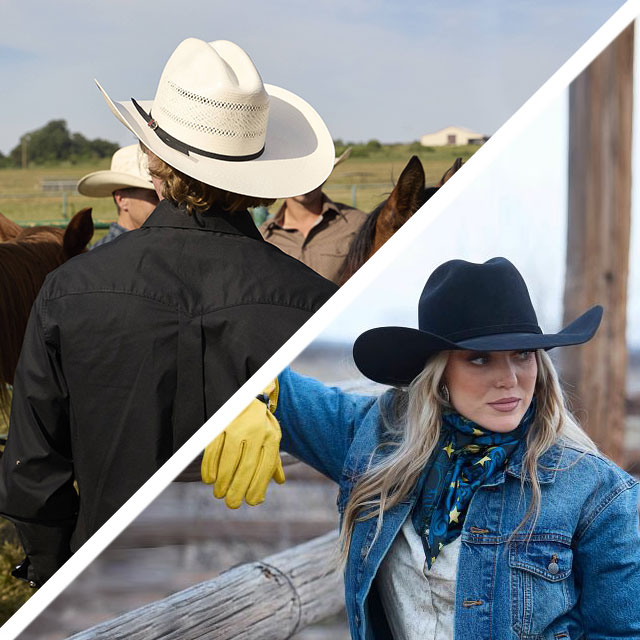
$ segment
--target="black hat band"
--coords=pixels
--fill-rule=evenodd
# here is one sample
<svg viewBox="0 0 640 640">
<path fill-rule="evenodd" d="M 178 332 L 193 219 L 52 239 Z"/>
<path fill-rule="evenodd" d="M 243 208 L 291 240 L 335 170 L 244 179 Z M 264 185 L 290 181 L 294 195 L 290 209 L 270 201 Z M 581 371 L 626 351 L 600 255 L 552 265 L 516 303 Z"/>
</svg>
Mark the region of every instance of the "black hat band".
<svg viewBox="0 0 640 640">
<path fill-rule="evenodd" d="M 130 98 L 133 104 L 142 118 L 146 121 L 148 125 L 156 134 L 162 142 L 174 149 L 186 155 L 190 155 L 190 152 L 206 157 L 219 160 L 241 162 L 256 159 L 262 155 L 265 149 L 264 145 L 258 152 L 241 156 L 234 156 L 221 154 L 210 152 L 194 147 L 183 142 L 174 137 L 159 126 L 157 122 L 152 116 L 150 112 L 146 113 L 134 98 Z"/>
</svg>

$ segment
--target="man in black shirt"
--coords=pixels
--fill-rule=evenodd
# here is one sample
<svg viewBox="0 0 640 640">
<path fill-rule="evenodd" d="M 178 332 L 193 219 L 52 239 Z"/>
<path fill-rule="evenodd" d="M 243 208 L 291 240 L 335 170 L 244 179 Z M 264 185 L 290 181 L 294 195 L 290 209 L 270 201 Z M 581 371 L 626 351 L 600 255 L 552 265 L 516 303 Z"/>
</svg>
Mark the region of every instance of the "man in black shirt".
<svg viewBox="0 0 640 640">
<path fill-rule="evenodd" d="M 165 67 L 154 102 L 114 103 L 104 94 L 115 115 L 137 135 L 149 156 L 149 166 L 160 201 L 143 226 L 63 265 L 46 279 L 32 310 L 15 379 L 9 439 L 0 470 L 0 512 L 15 522 L 27 556 L 22 576 L 40 585 L 86 540 L 325 302 L 336 287 L 263 240 L 246 209 L 320 185 L 331 171 L 334 156 L 332 140 L 321 119 L 305 101 L 277 87 L 264 86 L 249 57 L 235 44 L 188 39 L 179 45 Z"/>
</svg>

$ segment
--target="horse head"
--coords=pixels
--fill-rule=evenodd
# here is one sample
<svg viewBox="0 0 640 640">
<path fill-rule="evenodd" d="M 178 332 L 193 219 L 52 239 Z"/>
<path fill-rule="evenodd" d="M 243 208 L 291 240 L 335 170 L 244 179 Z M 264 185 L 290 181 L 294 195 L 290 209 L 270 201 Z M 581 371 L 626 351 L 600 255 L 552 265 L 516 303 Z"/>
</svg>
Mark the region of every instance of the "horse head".
<svg viewBox="0 0 640 640">
<path fill-rule="evenodd" d="M 19 225 L 5 217 L 4 215 L 0 213 L 0 242 L 8 241 L 16 237 L 23 230 Z"/>
<path fill-rule="evenodd" d="M 458 157 L 434 187 L 426 187 L 425 173 L 420 159 L 413 155 L 401 173 L 396 184 L 388 198 L 377 206 L 370 214 L 356 235 L 343 264 L 340 283 L 343 284 L 413 215 L 436 193 L 438 189 L 458 171 L 464 162 Z"/>
<path fill-rule="evenodd" d="M 52 242 L 58 245 L 62 250 L 60 264 L 86 250 L 94 232 L 91 208 L 84 208 L 74 215 L 64 230 L 53 226 L 44 225 L 33 227 L 21 228 L 17 225 L 19 231 L 9 240 L 13 242 L 35 242 L 39 243 Z M 10 221 L 0 214 L 1 218 L 13 225 Z"/>
<path fill-rule="evenodd" d="M 402 171 L 390 195 L 384 203 L 378 215 L 371 254 L 375 253 L 426 201 L 428 197 L 425 184 L 426 180 L 422 164 L 418 157 L 414 155 Z"/>
<path fill-rule="evenodd" d="M 443 175 L 440 180 L 436 185 L 438 188 L 444 185 L 463 165 L 463 161 L 461 157 L 457 157 L 452 166 L 447 169 Z"/>
</svg>

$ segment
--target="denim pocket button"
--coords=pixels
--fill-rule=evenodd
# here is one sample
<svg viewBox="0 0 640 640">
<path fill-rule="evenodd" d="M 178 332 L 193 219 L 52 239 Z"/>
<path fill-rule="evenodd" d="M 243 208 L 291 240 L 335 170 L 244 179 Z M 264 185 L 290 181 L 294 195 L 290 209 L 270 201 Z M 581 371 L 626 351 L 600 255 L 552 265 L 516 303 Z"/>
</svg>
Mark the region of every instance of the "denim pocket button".
<svg viewBox="0 0 640 640">
<path fill-rule="evenodd" d="M 559 567 L 557 563 L 555 562 L 550 562 L 547 568 L 550 574 L 555 575 L 559 572 Z"/>
</svg>

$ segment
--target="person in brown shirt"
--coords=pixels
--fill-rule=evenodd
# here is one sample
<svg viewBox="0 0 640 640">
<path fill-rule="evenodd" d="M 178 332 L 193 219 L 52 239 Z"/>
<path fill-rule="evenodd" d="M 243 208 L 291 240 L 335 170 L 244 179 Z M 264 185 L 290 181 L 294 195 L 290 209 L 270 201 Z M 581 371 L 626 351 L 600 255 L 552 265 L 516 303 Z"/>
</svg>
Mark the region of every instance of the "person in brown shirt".
<svg viewBox="0 0 640 640">
<path fill-rule="evenodd" d="M 303 195 L 287 198 L 274 217 L 266 220 L 259 228 L 264 239 L 273 244 L 289 255 L 299 260 L 326 278 L 338 284 L 342 265 L 354 237 L 367 217 L 366 213 L 345 204 L 333 202 L 322 190 L 321 186 Z M 348 156 L 346 152 L 335 163 L 335 167 Z"/>
</svg>

